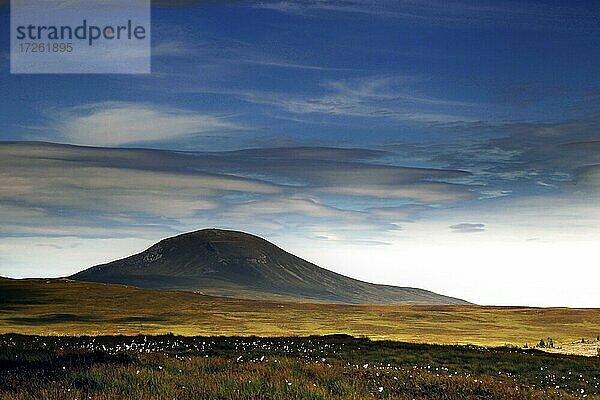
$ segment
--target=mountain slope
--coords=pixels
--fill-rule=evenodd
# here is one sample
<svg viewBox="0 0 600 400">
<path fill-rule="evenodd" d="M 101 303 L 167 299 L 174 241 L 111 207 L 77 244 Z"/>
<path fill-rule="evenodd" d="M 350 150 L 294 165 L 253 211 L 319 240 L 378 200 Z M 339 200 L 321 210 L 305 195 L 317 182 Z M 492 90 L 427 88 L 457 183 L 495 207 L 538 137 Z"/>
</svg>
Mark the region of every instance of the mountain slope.
<svg viewBox="0 0 600 400">
<path fill-rule="evenodd" d="M 75 280 L 95 282 L 124 284 L 146 288 L 186 290 L 198 291 L 206 294 L 255 299 L 288 299 L 363 304 L 469 304 L 465 301 L 419 289 L 370 284 L 326 270 L 284 251 L 266 240 L 246 233 L 213 229 L 206 229 L 165 239 L 141 253 L 119 260 L 87 269 L 69 277 Z"/>
</svg>

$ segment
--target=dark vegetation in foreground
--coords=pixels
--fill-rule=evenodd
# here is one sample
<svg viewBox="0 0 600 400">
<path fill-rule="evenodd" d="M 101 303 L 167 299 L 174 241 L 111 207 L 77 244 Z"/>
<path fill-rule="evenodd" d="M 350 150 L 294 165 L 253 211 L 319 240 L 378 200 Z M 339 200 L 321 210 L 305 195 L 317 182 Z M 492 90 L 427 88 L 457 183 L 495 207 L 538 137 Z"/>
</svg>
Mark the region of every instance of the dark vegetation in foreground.
<svg viewBox="0 0 600 400">
<path fill-rule="evenodd" d="M 84 337 L 54 337 L 11 335 L 0 335 L 0 399 L 22 399 L 352 399 L 560 399 L 583 398 L 600 399 L 600 358 L 550 354 L 534 350 L 410 344 L 390 341 L 374 341 L 342 335 L 278 338 L 238 337 L 120 336 Z"/>
</svg>

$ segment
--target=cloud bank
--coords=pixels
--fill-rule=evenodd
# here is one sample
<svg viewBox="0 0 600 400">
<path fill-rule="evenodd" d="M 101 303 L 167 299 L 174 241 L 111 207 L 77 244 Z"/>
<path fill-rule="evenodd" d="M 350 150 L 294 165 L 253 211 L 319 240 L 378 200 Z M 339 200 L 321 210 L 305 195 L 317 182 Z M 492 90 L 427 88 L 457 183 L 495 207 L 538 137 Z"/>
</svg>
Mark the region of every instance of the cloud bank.
<svg viewBox="0 0 600 400">
<path fill-rule="evenodd" d="M 293 226 L 301 230 L 344 229 L 368 232 L 398 230 L 400 223 L 433 206 L 455 203 L 474 198 L 471 187 L 446 181 L 470 175 L 465 171 L 403 167 L 379 163 L 385 152 L 363 149 L 349 149 L 306 147 L 296 148 L 268 148 L 239 151 L 203 153 L 137 149 L 84 147 L 38 143 L 0 143 L 0 221 L 4 227 L 3 235 L 62 235 L 103 236 L 112 230 L 125 232 L 160 226 L 172 231 L 194 229 L 207 225 L 244 226 L 250 221 L 255 226 L 267 229 L 284 229 Z M 383 199 L 390 207 L 380 207 Z"/>
</svg>

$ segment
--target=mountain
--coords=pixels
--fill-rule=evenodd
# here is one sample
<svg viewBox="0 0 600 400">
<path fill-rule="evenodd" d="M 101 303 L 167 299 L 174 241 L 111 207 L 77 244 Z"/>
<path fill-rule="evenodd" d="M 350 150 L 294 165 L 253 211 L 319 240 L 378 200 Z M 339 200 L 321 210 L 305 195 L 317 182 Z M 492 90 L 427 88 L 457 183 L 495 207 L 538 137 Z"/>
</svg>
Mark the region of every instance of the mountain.
<svg viewBox="0 0 600 400">
<path fill-rule="evenodd" d="M 73 280 L 130 285 L 145 288 L 195 291 L 211 295 L 256 299 L 279 299 L 360 304 L 470 304 L 466 301 L 415 288 L 378 285 L 357 280 L 327 270 L 291 254 L 263 239 L 247 233 L 214 229 L 205 229 L 162 240 L 145 251 L 126 258 L 87 269 L 69 277 Z"/>
</svg>

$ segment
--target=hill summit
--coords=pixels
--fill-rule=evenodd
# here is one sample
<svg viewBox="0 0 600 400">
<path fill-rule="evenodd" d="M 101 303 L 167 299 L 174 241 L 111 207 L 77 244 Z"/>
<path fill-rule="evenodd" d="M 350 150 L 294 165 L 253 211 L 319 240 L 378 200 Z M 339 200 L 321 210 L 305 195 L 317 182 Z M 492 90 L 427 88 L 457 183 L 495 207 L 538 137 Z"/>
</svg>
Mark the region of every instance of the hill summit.
<svg viewBox="0 0 600 400">
<path fill-rule="evenodd" d="M 73 280 L 131 285 L 146 288 L 195 291 L 210 295 L 255 299 L 273 299 L 362 304 L 470 304 L 465 301 L 414 288 L 372 284 L 347 277 L 322 268 L 287 252 L 262 238 L 242 232 L 214 229 L 205 229 L 165 239 L 138 254 L 119 260 L 87 269 L 71 276 Z"/>
</svg>

